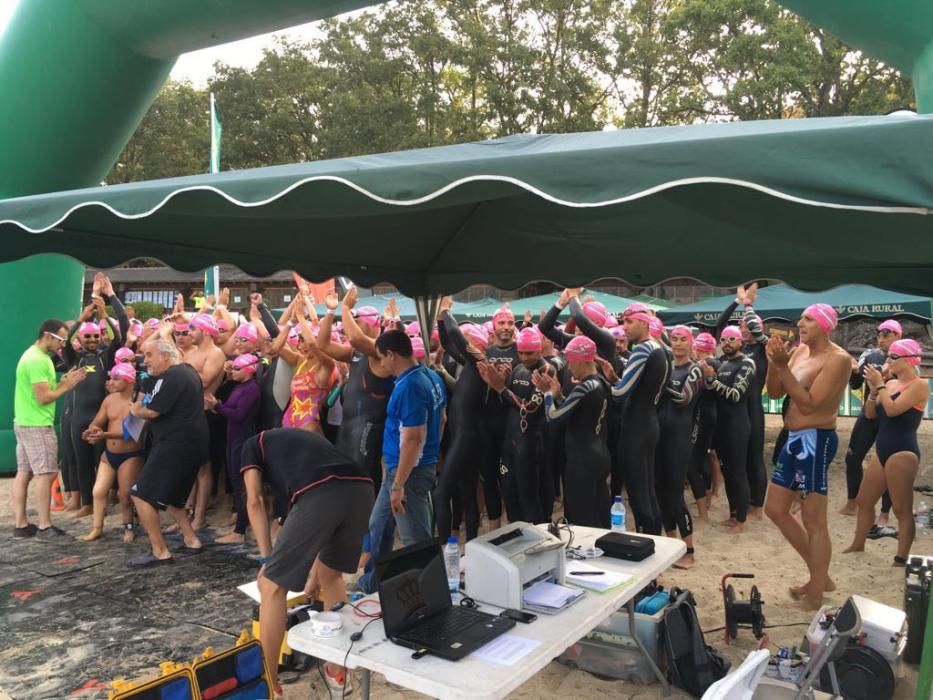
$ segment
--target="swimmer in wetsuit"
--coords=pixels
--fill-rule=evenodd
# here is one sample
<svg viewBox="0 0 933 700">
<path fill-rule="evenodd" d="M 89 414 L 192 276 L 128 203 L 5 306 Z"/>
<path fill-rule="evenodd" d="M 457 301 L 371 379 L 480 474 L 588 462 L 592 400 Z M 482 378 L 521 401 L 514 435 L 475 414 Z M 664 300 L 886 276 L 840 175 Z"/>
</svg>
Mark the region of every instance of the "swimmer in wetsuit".
<svg viewBox="0 0 933 700">
<path fill-rule="evenodd" d="M 479 527 L 479 513 L 476 498 L 479 464 L 487 452 L 487 436 L 485 431 L 484 408 L 488 387 L 476 368 L 479 363 L 485 362 L 488 334 L 482 329 L 472 325 L 459 326 L 450 312 L 452 300 L 446 296 L 440 303 L 438 322 L 441 342 L 447 355 L 465 360 L 450 399 L 448 413 L 448 427 L 451 439 L 433 495 L 433 502 L 438 533 L 446 538 L 451 531 L 451 501 L 456 489 L 460 489 L 463 502 L 467 540 L 476 538 Z"/>
<path fill-rule="evenodd" d="M 847 494 L 847 503 L 839 512 L 845 515 L 854 515 L 857 510 L 856 500 L 862 480 L 864 459 L 875 442 L 879 421 L 870 419 L 865 415 L 866 407 L 863 400 L 862 410 L 853 426 L 847 451 L 845 455 Z M 900 323 L 891 318 L 879 324 L 877 335 L 878 347 L 866 350 L 862 353 L 853 369 L 849 384 L 851 390 L 856 391 L 863 387 L 865 367 L 873 367 L 880 370 L 885 365 L 888 349 L 891 344 L 902 337 L 903 331 Z M 880 524 L 885 524 L 892 505 L 889 494 L 885 492 L 882 501 Z"/>
<path fill-rule="evenodd" d="M 669 352 L 660 342 L 650 336 L 651 313 L 643 304 L 633 303 L 623 312 L 623 324 L 628 338 L 634 346 L 622 377 L 618 379 L 608 362 L 602 361 L 601 366 L 608 379 L 616 384 L 612 387 L 612 398 L 622 401 L 620 438 L 617 452 L 622 468 L 622 478 L 628 495 L 637 532 L 661 535 L 662 519 L 655 489 L 655 451 L 660 433 L 657 409 L 671 372 Z"/>
<path fill-rule="evenodd" d="M 656 490 L 662 517 L 664 530 L 668 537 L 674 537 L 678 529 L 687 546 L 686 554 L 673 566 L 684 569 L 690 568 L 694 561 L 693 522 L 684 500 L 684 485 L 692 454 L 692 441 L 697 403 L 703 387 L 703 377 L 700 365 L 692 361 L 693 337 L 690 327 L 681 325 L 671 329 L 670 336 L 674 360 L 669 382 L 658 409 L 660 432 L 655 464 Z"/>
<path fill-rule="evenodd" d="M 717 396 L 717 414 L 714 444 L 721 464 L 731 516 L 724 523 L 732 532 L 741 532 L 747 517 L 750 500 L 749 482 L 746 464 L 751 429 L 747 405 L 747 393 L 751 387 L 755 372 L 754 361 L 742 353 L 743 340 L 740 329 L 736 326 L 726 326 L 721 335 L 723 356 L 718 369 L 705 361 L 702 366 L 707 388 Z"/>
<path fill-rule="evenodd" d="M 829 337 L 839 319 L 834 308 L 825 304 L 815 304 L 805 309 L 798 324 L 800 344 L 791 354 L 783 341 L 774 335 L 766 347 L 769 363 L 766 385 L 770 398 L 780 398 L 786 394 L 792 399 L 785 420 L 788 437 L 774 470 L 766 499 L 765 513 L 778 527 L 807 565 L 810 577 L 805 584 L 790 589 L 791 596 L 800 600 L 804 609 L 820 609 L 824 591 L 834 588 L 828 572 L 831 555 L 831 544 L 827 521 L 827 472 L 839 442 L 835 431 L 839 404 L 851 373 L 851 358 L 845 350 L 831 342 Z M 794 500 L 800 500 L 803 527 L 790 510 Z"/>
<path fill-rule="evenodd" d="M 550 367 L 535 370 L 532 376 L 535 385 L 544 395 L 545 414 L 549 423 L 565 423 L 565 440 L 566 462 L 564 478 L 564 514 L 570 524 L 608 528 L 611 497 L 607 481 L 610 474 L 610 459 L 607 442 L 606 419 L 610 394 L 609 384 L 596 370 L 597 345 L 589 338 L 578 336 L 570 341 L 564 350 L 569 370 L 577 383 L 564 399 L 556 370 Z"/>
<path fill-rule="evenodd" d="M 102 403 L 95 417 L 83 432 L 82 438 L 93 446 L 104 442 L 106 447 L 98 465 L 96 480 L 93 489 L 93 524 L 90 532 L 82 538 L 85 542 L 102 538 L 109 493 L 116 481 L 118 485 L 118 495 L 123 517 L 123 542 L 128 543 L 134 540 L 133 521 L 133 507 L 130 495 L 130 489 L 141 471 L 145 454 L 141 441 L 134 441 L 125 437 L 123 425 L 132 403 L 136 374 L 135 368 L 130 363 L 119 363 L 110 370 L 106 388 L 109 393 Z"/>
<path fill-rule="evenodd" d="M 853 542 L 845 552 L 864 552 L 865 539 L 874 518 L 875 505 L 885 490 L 890 493 L 894 511 L 898 521 L 898 544 L 894 562 L 895 566 L 905 566 L 915 534 L 913 515 L 913 487 L 919 465 L 920 455 L 917 434 L 929 396 L 928 382 L 917 375 L 922 353 L 919 343 L 910 339 L 895 341 L 890 345 L 885 368 L 894 378 L 885 383 L 882 372 L 873 367 L 867 367 L 864 376 L 870 392 L 865 404 L 865 417 L 878 423 L 874 454 L 863 478 L 857 498 L 858 518 Z"/>
<path fill-rule="evenodd" d="M 712 446 L 715 432 L 717 409 L 717 398 L 715 393 L 706 391 L 705 386 L 699 397 L 692 437 L 691 461 L 688 471 L 688 478 L 698 509 L 698 519 L 706 520 L 713 495 Z M 712 356 L 718 345 L 711 334 L 703 332 L 697 335 L 693 343 L 694 355 L 697 362 L 705 362 L 718 371 L 720 362 Z"/>
</svg>

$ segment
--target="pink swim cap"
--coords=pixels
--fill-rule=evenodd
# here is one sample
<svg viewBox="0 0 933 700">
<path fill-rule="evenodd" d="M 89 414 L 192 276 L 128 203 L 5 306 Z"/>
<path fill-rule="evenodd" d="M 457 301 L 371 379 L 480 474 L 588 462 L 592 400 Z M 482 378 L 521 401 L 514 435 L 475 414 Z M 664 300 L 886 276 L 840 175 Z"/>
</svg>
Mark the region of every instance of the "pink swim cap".
<svg viewBox="0 0 933 700">
<path fill-rule="evenodd" d="M 258 338 L 258 332 L 255 326 L 251 323 L 247 322 L 242 324 L 237 328 L 234 336 L 235 338 L 245 342 L 255 342 Z"/>
<path fill-rule="evenodd" d="M 534 327 L 520 329 L 516 344 L 516 349 L 520 352 L 538 352 L 542 350 L 542 341 L 540 332 Z"/>
<path fill-rule="evenodd" d="M 564 355 L 568 361 L 591 362 L 595 359 L 597 347 L 594 341 L 584 336 L 576 336 L 568 342 L 564 349 Z"/>
<path fill-rule="evenodd" d="M 78 336 L 91 335 L 100 335 L 101 333 L 100 329 L 97 324 L 90 322 L 85 322 L 80 325 L 78 332 Z"/>
<path fill-rule="evenodd" d="M 623 327 L 618 325 L 611 328 L 610 333 L 615 338 L 627 338 L 627 335 Z"/>
<path fill-rule="evenodd" d="M 161 322 L 156 318 L 149 318 L 144 324 L 144 326 L 152 330 L 156 330 L 160 328 Z"/>
<path fill-rule="evenodd" d="M 618 320 L 613 314 L 609 314 L 606 319 L 605 324 L 604 322 L 604 327 L 609 328 L 614 328 L 619 326 Z"/>
<path fill-rule="evenodd" d="M 887 330 L 892 332 L 899 337 L 903 335 L 902 325 L 897 321 L 893 319 L 888 319 L 881 323 L 878 327 L 879 332 Z"/>
<path fill-rule="evenodd" d="M 692 344 L 694 343 L 694 339 L 693 334 L 691 328 L 685 325 L 676 325 L 670 332 L 670 337 L 685 337 Z"/>
<path fill-rule="evenodd" d="M 232 362 L 232 367 L 236 370 L 244 371 L 251 376 L 258 370 L 259 359 L 254 354 L 245 354 L 236 357 Z"/>
<path fill-rule="evenodd" d="M 197 314 L 191 321 L 191 326 L 209 336 L 216 336 L 219 330 L 213 317 L 206 314 Z"/>
<path fill-rule="evenodd" d="M 420 360 L 426 358 L 426 353 L 424 343 L 420 336 L 411 336 L 411 342 L 413 351 L 413 355 L 416 360 Z"/>
<path fill-rule="evenodd" d="M 288 335 L 287 340 L 287 344 L 294 347 L 298 345 L 301 338 L 301 332 L 299 327 L 297 326 L 291 328 Z"/>
<path fill-rule="evenodd" d="M 420 324 L 418 321 L 413 321 L 405 326 L 405 333 L 410 337 L 421 337 Z"/>
<path fill-rule="evenodd" d="M 362 306 L 356 310 L 355 318 L 360 323 L 362 323 L 371 327 L 378 327 L 380 324 L 380 312 L 375 308 L 371 306 Z"/>
<path fill-rule="evenodd" d="M 891 344 L 888 350 L 888 356 L 897 355 L 910 365 L 918 367 L 921 363 L 921 357 L 922 349 L 919 343 L 912 339 L 903 339 L 895 341 Z"/>
<path fill-rule="evenodd" d="M 638 302 L 634 302 L 627 307 L 623 312 L 623 319 L 627 318 L 647 322 L 645 323 L 650 323 L 650 319 L 653 317 L 648 307 L 643 304 Z"/>
<path fill-rule="evenodd" d="M 604 305 L 596 300 L 583 304 L 583 310 L 588 319 L 600 327 L 604 326 L 609 315 L 608 311 Z"/>
<path fill-rule="evenodd" d="M 129 363 L 122 362 L 117 364 L 110 370 L 109 374 L 110 378 L 118 380 L 123 380 L 129 383 L 134 383 L 136 379 L 136 369 Z"/>
<path fill-rule="evenodd" d="M 143 323 L 136 318 L 130 320 L 129 326 L 131 331 L 136 335 L 139 335 L 142 331 L 143 327 Z"/>
<path fill-rule="evenodd" d="M 489 337 L 487 332 L 484 328 L 471 324 L 466 324 L 461 327 L 461 331 L 466 338 L 466 339 L 479 347 L 486 348 L 489 342 Z"/>
<path fill-rule="evenodd" d="M 115 359 L 117 363 L 127 362 L 131 361 L 135 359 L 135 355 L 134 351 L 129 348 L 122 347 L 115 351 Z"/>
<path fill-rule="evenodd" d="M 715 351 L 717 344 L 715 338 L 709 333 L 703 332 L 698 334 L 694 340 L 694 347 L 697 351 L 706 352 L 711 352 Z"/>
<path fill-rule="evenodd" d="M 649 333 L 653 338 L 660 338 L 664 332 L 664 326 L 662 321 L 656 316 L 651 316 L 648 321 Z"/>
<path fill-rule="evenodd" d="M 738 326 L 730 325 L 724 328 L 720 336 L 721 340 L 735 339 L 742 340 L 742 334 L 740 329 Z"/>
<path fill-rule="evenodd" d="M 487 321 L 482 325 L 482 329 L 486 331 L 490 335 L 494 334 L 494 326 L 491 321 Z"/>
<path fill-rule="evenodd" d="M 802 315 L 811 317 L 823 330 L 828 335 L 835 329 L 838 323 L 838 315 L 836 311 L 832 306 L 822 303 L 819 303 L 808 306 L 804 311 Z"/>
<path fill-rule="evenodd" d="M 229 330 L 229 326 L 227 321 L 224 318 L 214 319 L 217 326 L 218 332 L 225 332 Z"/>
<path fill-rule="evenodd" d="M 500 320 L 509 320 L 514 321 L 514 314 L 511 310 L 507 305 L 502 305 L 493 315 L 492 319 L 493 325 Z"/>
</svg>

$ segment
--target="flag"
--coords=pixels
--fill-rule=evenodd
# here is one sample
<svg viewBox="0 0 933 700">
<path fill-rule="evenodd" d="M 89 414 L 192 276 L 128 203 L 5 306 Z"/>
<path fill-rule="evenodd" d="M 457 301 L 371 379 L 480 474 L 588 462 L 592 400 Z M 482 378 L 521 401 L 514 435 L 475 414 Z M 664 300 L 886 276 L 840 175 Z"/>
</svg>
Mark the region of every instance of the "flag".
<svg viewBox="0 0 933 700">
<path fill-rule="evenodd" d="M 304 285 L 308 285 L 311 299 L 314 304 L 322 304 L 326 295 L 331 292 L 335 291 L 335 279 L 331 278 L 321 283 L 310 283 L 297 273 L 293 271 L 292 274 L 296 286 L 300 288 Z"/>
<path fill-rule="evenodd" d="M 216 103 L 214 94 L 210 92 L 210 119 L 211 137 L 210 160 L 210 173 L 218 173 L 220 170 L 222 145 L 222 125 Z"/>
</svg>

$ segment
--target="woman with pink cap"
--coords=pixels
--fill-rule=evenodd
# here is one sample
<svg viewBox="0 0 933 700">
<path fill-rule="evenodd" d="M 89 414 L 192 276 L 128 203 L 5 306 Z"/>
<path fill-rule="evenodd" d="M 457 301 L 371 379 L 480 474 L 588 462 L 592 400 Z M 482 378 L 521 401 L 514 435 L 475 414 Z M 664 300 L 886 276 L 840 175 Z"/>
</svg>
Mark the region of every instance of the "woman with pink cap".
<svg viewBox="0 0 933 700">
<path fill-rule="evenodd" d="M 136 379 L 136 369 L 129 363 L 118 363 L 110 371 L 106 386 L 108 393 L 94 418 L 83 432 L 82 437 L 89 444 L 95 446 L 103 444 L 104 450 L 100 458 L 93 490 L 93 523 L 90 532 L 80 539 L 87 541 L 93 541 L 102 537 L 110 492 L 116 482 L 118 486 L 118 495 L 123 517 L 123 540 L 125 544 L 134 540 L 133 521 L 133 510 L 130 491 L 142 468 L 145 452 L 140 442 L 124 439 L 123 424 L 133 400 L 133 392 Z"/>
<path fill-rule="evenodd" d="M 307 320 L 303 295 L 297 295 L 289 307 L 286 322 L 286 329 L 281 332 L 273 345 L 273 350 L 284 361 L 296 369 L 290 385 L 290 400 L 283 416 L 282 427 L 303 429 L 323 433 L 321 422 L 321 411 L 328 395 L 337 380 L 338 375 L 335 364 L 331 358 L 318 350 L 316 340 L 317 332 Z M 293 328 L 297 330 L 294 348 L 288 340 Z"/>
<path fill-rule="evenodd" d="M 863 476 L 863 462 L 875 442 L 879 421 L 868 419 L 865 414 L 866 407 L 863 400 L 862 409 L 851 432 L 848 448 L 845 455 L 847 494 L 847 502 L 840 512 L 845 515 L 854 515 L 857 511 L 856 500 Z M 900 323 L 893 319 L 886 319 L 877 328 L 877 347 L 867 349 L 860 355 L 849 381 L 849 388 L 854 391 L 862 389 L 864 382 L 864 372 L 868 365 L 880 370 L 885 363 L 890 345 L 902 337 L 903 331 Z M 878 519 L 879 525 L 886 525 L 892 504 L 889 493 L 885 492 L 882 498 L 881 513 Z"/>
<path fill-rule="evenodd" d="M 606 418 L 610 399 L 610 388 L 607 382 L 596 370 L 597 345 L 594 341 L 584 336 L 579 336 L 572 339 L 563 350 L 569 370 L 576 383 L 565 399 L 556 371 L 550 368 L 536 370 L 533 375 L 534 384 L 544 395 L 545 416 L 550 425 L 564 425 L 566 461 L 564 476 L 564 514 L 570 524 L 608 528 L 610 523 L 610 509 L 612 501 L 608 485 L 611 468 L 611 460 L 607 442 Z"/>
<path fill-rule="evenodd" d="M 688 480 L 698 508 L 698 519 L 706 521 L 713 496 L 718 490 L 722 482 L 718 459 L 712 449 L 716 426 L 717 400 L 714 392 L 702 391 L 698 400 L 694 443 L 688 475 Z M 700 332 L 693 342 L 694 357 L 697 362 L 709 365 L 718 371 L 720 362 L 713 356 L 718 344 L 709 332 Z"/>
<path fill-rule="evenodd" d="M 437 529 L 442 537 L 451 534 L 451 500 L 459 488 L 463 502 L 467 540 L 476 538 L 479 527 L 479 510 L 476 497 L 480 465 L 487 453 L 488 437 L 485 431 L 484 408 L 488 388 L 476 366 L 485 361 L 489 337 L 485 330 L 471 324 L 459 325 L 450 311 L 452 300 L 445 296 L 439 307 L 438 325 L 441 342 L 447 354 L 464 359 L 464 363 L 448 406 L 448 431 L 451 439 L 433 496 Z"/>
<path fill-rule="evenodd" d="M 864 550 L 865 539 L 874 520 L 875 506 L 886 489 L 890 494 L 895 515 L 898 521 L 897 552 L 893 559 L 896 566 L 905 566 L 915 535 L 913 512 L 913 488 L 920 460 L 920 453 L 917 434 L 929 397 L 928 382 L 918 375 L 922 354 L 921 346 L 913 339 L 904 339 L 891 342 L 884 371 L 893 378 L 885 382 L 882 372 L 873 367 L 866 367 L 864 375 L 869 392 L 865 405 L 865 417 L 878 423 L 875 453 L 863 478 L 857 498 L 858 516 L 854 540 L 846 552 L 859 552 Z"/>
<path fill-rule="evenodd" d="M 212 394 L 206 393 L 204 397 L 205 408 L 223 417 L 226 423 L 226 464 L 228 480 L 232 487 L 236 522 L 231 532 L 214 540 L 216 544 L 244 544 L 248 521 L 245 499 L 245 488 L 240 470 L 242 465 L 241 455 L 245 442 L 256 433 L 256 421 L 261 393 L 255 377 L 260 361 L 255 354 L 240 354 L 229 365 L 228 376 L 235 384 L 228 397 L 222 401 Z"/>
</svg>

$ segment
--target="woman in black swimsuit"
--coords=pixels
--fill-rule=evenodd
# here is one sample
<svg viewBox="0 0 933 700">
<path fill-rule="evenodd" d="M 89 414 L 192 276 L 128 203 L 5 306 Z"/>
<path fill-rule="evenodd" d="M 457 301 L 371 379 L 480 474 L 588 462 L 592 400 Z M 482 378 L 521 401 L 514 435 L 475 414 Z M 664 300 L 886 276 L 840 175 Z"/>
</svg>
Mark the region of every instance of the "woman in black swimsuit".
<svg viewBox="0 0 933 700">
<path fill-rule="evenodd" d="M 905 339 L 891 343 L 884 371 L 893 378 L 885 383 L 881 372 L 872 367 L 865 367 L 864 379 L 871 392 L 865 404 L 865 417 L 879 421 L 874 453 L 857 495 L 858 516 L 856 530 L 852 545 L 846 551 L 863 551 L 865 540 L 874 519 L 875 506 L 885 491 L 889 491 L 898 524 L 898 547 L 894 562 L 896 566 L 904 566 L 915 534 L 913 516 L 913 487 L 920 460 L 917 433 L 929 395 L 928 382 L 917 374 L 921 356 L 921 346 L 915 340 Z"/>
</svg>

